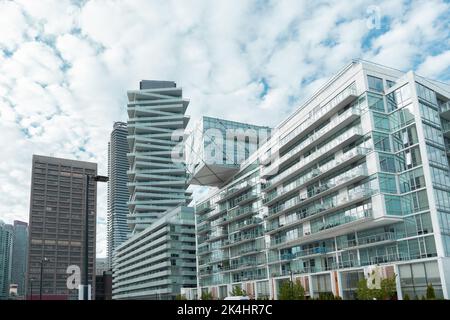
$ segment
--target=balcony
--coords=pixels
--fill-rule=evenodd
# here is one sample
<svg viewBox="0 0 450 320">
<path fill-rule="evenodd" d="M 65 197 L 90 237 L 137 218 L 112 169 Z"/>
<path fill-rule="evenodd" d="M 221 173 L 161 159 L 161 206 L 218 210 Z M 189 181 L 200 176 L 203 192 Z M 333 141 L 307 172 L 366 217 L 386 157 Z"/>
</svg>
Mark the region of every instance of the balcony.
<svg viewBox="0 0 450 320">
<path fill-rule="evenodd" d="M 282 160 L 291 158 L 296 156 L 307 149 L 319 144 L 336 133 L 337 132 L 348 125 L 360 116 L 360 112 L 359 108 L 354 107 L 349 109 L 339 116 L 330 122 L 318 131 L 291 150 L 287 153 L 282 156 Z"/>
<path fill-rule="evenodd" d="M 303 137 L 309 132 L 313 129 L 315 124 L 319 124 L 319 121 L 323 120 L 330 116 L 332 113 L 336 112 L 341 108 L 347 105 L 357 98 L 357 94 L 356 87 L 354 83 L 353 83 L 337 95 L 325 105 L 314 108 L 304 119 L 308 119 L 302 123 L 298 126 L 292 131 L 280 140 L 280 150 L 286 148 L 294 143 Z"/>
<path fill-rule="evenodd" d="M 372 235 L 363 237 L 358 237 L 357 241 L 356 239 L 345 243 L 340 246 L 341 249 L 350 249 L 361 248 L 370 246 L 383 244 L 393 242 L 397 241 L 396 240 L 395 233 L 391 232 L 384 232 Z"/>
<path fill-rule="evenodd" d="M 245 256 L 250 255 L 257 254 L 262 252 L 265 250 L 264 247 L 248 247 L 243 249 L 236 251 L 238 252 L 231 256 L 231 258 L 236 258 Z"/>
<path fill-rule="evenodd" d="M 205 202 L 198 205 L 195 210 L 196 212 L 196 214 L 202 214 L 207 212 L 211 210 L 211 205 L 209 200 Z"/>
<path fill-rule="evenodd" d="M 365 165 L 361 165 L 351 169 L 335 177 L 325 181 L 319 186 L 308 192 L 305 201 L 315 197 L 320 194 L 322 196 L 325 194 L 335 191 L 337 189 L 342 188 L 350 184 L 354 183 L 368 175 Z M 271 200 L 265 202 L 268 207 L 275 202 L 294 194 L 300 189 L 306 186 L 318 181 L 322 175 L 320 170 L 314 170 L 305 177 L 302 177 L 295 181 L 285 186 L 282 191 L 272 195 Z M 304 198 L 302 195 L 299 197 Z"/>
<path fill-rule="evenodd" d="M 251 184 L 247 181 L 243 182 L 245 183 L 238 184 L 238 185 L 228 189 L 229 190 L 223 191 L 220 194 L 220 201 L 219 199 L 218 203 L 226 202 L 225 201 L 232 198 L 233 197 L 238 195 L 239 194 L 252 188 L 252 184 Z"/>
<path fill-rule="evenodd" d="M 333 153 L 342 148 L 346 145 L 356 140 L 363 135 L 361 127 L 357 126 L 350 129 L 345 132 L 336 138 L 332 140 L 317 150 L 306 157 L 303 158 L 294 165 L 288 168 L 286 171 L 296 171 L 305 170 L 318 161 L 323 158 Z M 284 156 L 276 160 L 268 167 L 263 168 L 261 171 L 261 176 L 266 178 L 273 175 L 277 174 L 280 166 L 285 162 L 293 159 L 290 157 L 286 157 Z M 284 174 L 284 171 L 279 174 Z M 296 169 L 292 169 L 293 166 Z"/>
<path fill-rule="evenodd" d="M 330 170 L 338 170 L 355 161 L 361 159 L 366 156 L 370 149 L 361 147 L 356 147 L 342 154 L 334 160 L 327 163 L 322 166 L 312 170 L 310 172 L 296 180 L 298 188 L 308 183 L 312 183 L 318 180 L 324 176 L 324 175 L 329 174 Z M 283 182 L 293 177 L 299 173 L 299 169 L 303 166 L 302 160 L 298 163 L 287 170 L 281 173 L 275 177 L 265 184 L 264 192 L 271 190 Z M 275 198 L 273 198 L 265 202 L 269 205 L 268 203 Z"/>
<path fill-rule="evenodd" d="M 230 233 L 239 231 L 254 227 L 263 222 L 264 221 L 260 218 L 255 217 L 248 219 L 233 225 L 230 225 L 229 231 Z"/>
<path fill-rule="evenodd" d="M 450 139 L 450 121 L 442 121 L 442 128 L 444 137 L 445 137 Z"/>
<path fill-rule="evenodd" d="M 205 241 L 209 242 L 213 242 L 220 239 L 228 236 L 228 234 L 226 230 L 220 230 L 222 231 L 218 231 L 213 234 L 207 236 L 205 240 Z"/>
<path fill-rule="evenodd" d="M 252 241 L 265 235 L 261 232 L 262 233 L 255 233 L 245 234 L 241 236 L 233 238 L 228 240 L 228 243 L 222 246 L 222 248 L 233 246 L 244 243 L 250 241 Z"/>
<path fill-rule="evenodd" d="M 366 189 L 356 193 L 352 194 L 347 197 L 340 198 L 335 202 L 324 204 L 317 205 L 305 211 L 296 212 L 296 218 L 289 221 L 284 224 L 281 224 L 278 222 L 269 223 L 266 230 L 266 234 L 273 234 L 300 224 L 308 220 L 321 216 L 335 212 L 351 205 L 369 198 L 376 192 L 370 189 Z"/>
<path fill-rule="evenodd" d="M 250 261 L 246 261 L 238 263 L 231 263 L 230 267 L 229 265 L 229 270 L 235 271 L 247 269 L 252 268 L 256 268 L 259 266 L 266 264 L 266 261 L 264 260 L 258 261 L 248 260 Z"/>
<path fill-rule="evenodd" d="M 202 225 L 197 227 L 197 234 L 201 234 L 206 232 L 210 230 L 211 226 L 208 224 L 204 224 Z"/>
<path fill-rule="evenodd" d="M 446 101 L 448 102 L 442 104 L 439 106 L 440 112 L 440 114 L 444 119 L 449 120 L 450 120 L 450 101 Z"/>
<path fill-rule="evenodd" d="M 249 206 L 241 207 L 237 207 L 228 211 L 228 215 L 225 220 L 227 223 L 231 223 L 231 222 L 239 219 L 253 214 L 257 212 L 258 210 L 251 205 Z"/>
<path fill-rule="evenodd" d="M 205 218 L 207 221 L 213 220 L 223 214 L 227 212 L 227 211 L 226 207 L 216 206 L 216 208 L 208 213 Z"/>
<path fill-rule="evenodd" d="M 365 165 L 361 165 L 339 175 L 325 182 L 319 186 L 313 188 L 306 192 L 287 201 L 280 205 L 273 207 L 269 209 L 269 214 L 271 217 L 278 216 L 288 211 L 307 204 L 337 190 L 345 187 L 358 181 L 362 179 L 368 175 Z"/>
<path fill-rule="evenodd" d="M 250 202 L 258 198 L 258 193 L 257 195 L 256 191 L 254 191 L 244 194 L 233 200 L 233 207 L 240 206 L 241 206 Z"/>
<path fill-rule="evenodd" d="M 344 216 L 337 219 L 333 219 L 332 221 L 324 221 L 311 226 L 311 232 L 295 238 L 286 238 L 285 236 L 278 238 L 272 240 L 270 245 L 271 249 L 278 248 L 287 247 L 325 238 L 333 237 L 342 234 L 344 234 L 350 230 L 352 230 L 362 223 L 368 221 L 373 218 L 371 209 L 368 209 L 359 214 L 359 216 Z"/>
</svg>

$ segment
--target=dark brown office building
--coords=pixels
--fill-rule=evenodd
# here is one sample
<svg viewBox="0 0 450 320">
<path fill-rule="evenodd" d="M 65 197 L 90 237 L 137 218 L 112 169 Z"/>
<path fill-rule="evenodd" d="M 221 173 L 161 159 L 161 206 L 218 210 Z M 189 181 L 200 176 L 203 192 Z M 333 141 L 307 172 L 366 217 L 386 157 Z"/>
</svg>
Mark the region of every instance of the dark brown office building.
<svg viewBox="0 0 450 320">
<path fill-rule="evenodd" d="M 78 299 L 78 289 L 68 289 L 67 282 L 68 277 L 67 268 L 72 265 L 78 266 L 83 274 L 83 258 L 85 226 L 84 220 L 85 196 L 85 175 L 97 175 L 97 164 L 88 162 L 33 155 L 30 207 L 29 232 L 29 243 L 27 277 L 27 295 L 29 299 L 40 299 L 41 264 L 42 262 L 42 299 L 53 300 Z M 89 189 L 89 282 L 92 287 L 92 300 L 95 295 L 95 264 L 96 222 L 96 184 L 91 178 Z M 83 284 L 83 276 L 80 282 Z"/>
</svg>

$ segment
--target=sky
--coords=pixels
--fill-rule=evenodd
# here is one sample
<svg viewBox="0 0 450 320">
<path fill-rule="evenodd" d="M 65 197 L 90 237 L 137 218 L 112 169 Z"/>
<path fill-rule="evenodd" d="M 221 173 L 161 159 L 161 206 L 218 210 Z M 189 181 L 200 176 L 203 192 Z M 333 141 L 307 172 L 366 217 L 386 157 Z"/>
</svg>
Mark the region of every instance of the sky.
<svg viewBox="0 0 450 320">
<path fill-rule="evenodd" d="M 183 90 L 183 96 L 191 101 L 187 111 L 193 123 L 204 115 L 263 125 L 275 126 L 290 114 L 329 78 L 353 59 L 360 58 L 404 70 L 414 70 L 420 75 L 450 83 L 450 1 L 407 1 L 379 0 L 375 2 L 360 0 L 344 1 L 256 0 L 185 0 L 181 1 L 137 0 L 118 1 L 20 0 L 14 1 L 0 0 L 0 219 L 10 224 L 14 219 L 28 221 L 32 154 L 38 154 L 98 162 L 100 174 L 107 174 L 107 145 L 114 121 L 126 121 L 126 90 L 138 89 L 140 79 L 174 80 Z M 106 257 L 106 185 L 99 184 L 97 256 Z M 196 190 L 196 197 L 206 190 Z"/>
</svg>

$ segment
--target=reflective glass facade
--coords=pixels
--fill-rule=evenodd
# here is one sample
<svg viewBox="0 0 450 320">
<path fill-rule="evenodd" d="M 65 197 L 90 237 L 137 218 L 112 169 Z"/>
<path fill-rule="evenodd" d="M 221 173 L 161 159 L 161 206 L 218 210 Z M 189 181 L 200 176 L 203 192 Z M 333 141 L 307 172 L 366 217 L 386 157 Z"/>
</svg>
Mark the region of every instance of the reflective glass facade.
<svg viewBox="0 0 450 320">
<path fill-rule="evenodd" d="M 448 156 L 449 152 L 445 126 L 450 117 L 449 107 L 450 87 L 418 76 L 411 72 L 405 74 L 395 70 L 358 60 L 345 68 L 322 88 L 303 106 L 275 129 L 270 140 L 249 157 L 233 180 L 208 199 L 196 206 L 198 258 L 198 292 L 210 291 L 216 298 L 223 298 L 237 284 L 253 296 L 277 298 L 280 282 L 293 277 L 302 282 L 309 296 L 316 297 L 325 292 L 350 299 L 354 297 L 357 282 L 371 266 L 378 265 L 385 276 L 397 274 L 398 297 L 405 295 L 422 297 L 427 281 L 432 283 L 438 296 L 449 298 L 450 284 L 447 275 L 450 269 L 449 251 L 450 193 Z"/>
</svg>

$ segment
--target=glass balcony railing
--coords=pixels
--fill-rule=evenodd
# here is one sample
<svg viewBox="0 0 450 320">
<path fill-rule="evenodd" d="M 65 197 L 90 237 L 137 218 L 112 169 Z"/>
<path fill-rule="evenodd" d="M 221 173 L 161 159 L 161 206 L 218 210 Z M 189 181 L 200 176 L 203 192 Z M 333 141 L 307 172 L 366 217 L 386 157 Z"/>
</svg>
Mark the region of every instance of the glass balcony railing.
<svg viewBox="0 0 450 320">
<path fill-rule="evenodd" d="M 334 228 L 344 224 L 346 224 L 359 220 L 367 218 L 372 216 L 372 212 L 371 208 L 366 210 L 362 211 L 353 215 L 348 215 L 337 218 L 330 219 L 326 221 L 311 224 L 311 232 L 312 234 L 332 228 Z"/>
<path fill-rule="evenodd" d="M 443 113 L 449 111 L 450 111 L 450 101 L 448 101 L 445 103 L 440 105 L 440 112 Z"/>
<path fill-rule="evenodd" d="M 247 214 L 254 213 L 258 211 L 259 210 L 255 208 L 251 205 L 243 207 L 239 207 L 229 210 L 226 219 L 227 221 L 231 221 L 243 216 Z"/>
<path fill-rule="evenodd" d="M 196 207 L 196 212 L 197 214 L 201 214 L 206 212 L 210 210 L 211 210 L 211 206 L 210 201 L 205 201 L 207 202 L 202 203 L 197 206 Z"/>
<path fill-rule="evenodd" d="M 234 252 L 231 256 L 232 258 L 241 256 L 242 255 L 253 253 L 257 253 L 263 251 L 264 249 L 264 247 L 245 247 L 247 248 L 240 249 Z"/>
<path fill-rule="evenodd" d="M 212 227 L 208 224 L 204 224 L 200 226 L 198 226 L 197 231 L 198 233 L 202 233 L 207 231 Z"/>
<path fill-rule="evenodd" d="M 300 204 L 305 204 L 310 202 L 310 200 L 317 198 L 322 195 L 323 195 L 325 191 L 330 190 L 337 188 L 346 183 L 353 180 L 358 177 L 368 176 L 367 169 L 365 164 L 356 167 L 333 178 L 326 181 L 319 186 L 312 188 L 306 192 L 289 200 L 278 206 L 269 208 L 269 215 L 277 214 L 286 210 L 294 207 Z M 286 189 L 289 190 L 289 185 Z"/>
<path fill-rule="evenodd" d="M 442 121 L 442 126 L 443 132 L 445 132 L 450 131 L 450 121 Z"/>
<path fill-rule="evenodd" d="M 312 170 L 306 175 L 299 177 L 296 181 L 292 182 L 298 184 L 295 186 L 300 186 L 308 182 L 312 179 L 314 179 L 325 173 L 329 172 L 329 170 L 333 169 L 351 159 L 358 156 L 364 156 L 371 150 L 363 147 L 356 147 L 344 153 L 337 158 L 317 168 Z M 302 167 L 303 163 L 299 162 L 297 165 L 293 166 L 287 170 L 283 172 L 268 182 L 265 183 L 265 189 L 269 188 L 273 185 L 283 180 L 290 174 L 298 170 L 298 168 Z M 277 197 L 279 195 L 274 195 L 272 199 Z M 271 198 L 265 201 L 270 202 Z"/>
<path fill-rule="evenodd" d="M 251 233 L 245 234 L 231 238 L 230 240 L 229 238 L 229 244 L 235 244 L 246 241 L 251 240 L 253 240 L 260 237 L 264 235 L 264 233 L 262 232 L 258 232 L 256 233 Z"/>
<path fill-rule="evenodd" d="M 379 233 L 362 237 L 358 237 L 358 239 L 349 240 L 349 241 L 340 244 L 339 248 L 344 249 L 350 248 L 358 246 L 368 245 L 374 243 L 389 241 L 395 241 L 396 237 L 395 238 L 395 233 L 391 232 L 381 232 L 383 233 Z"/>
<path fill-rule="evenodd" d="M 287 135 L 280 140 L 280 148 L 286 144 L 301 133 L 305 131 L 318 120 L 328 113 L 334 108 L 347 98 L 351 96 L 357 96 L 357 91 L 354 83 L 348 87 L 341 92 L 325 105 L 320 107 L 316 108 L 310 112 L 306 118 L 307 120 L 302 123 Z"/>
<path fill-rule="evenodd" d="M 313 234 L 320 232 L 353 222 L 359 220 L 365 219 L 372 216 L 372 209 L 367 209 L 353 215 L 343 216 L 343 217 L 331 219 L 329 221 L 317 222 L 315 224 L 311 224 L 311 233 L 302 235 L 300 228 L 298 236 L 291 236 L 289 237 L 283 236 L 271 239 L 270 245 L 271 247 L 280 245 L 285 244 L 289 242 L 297 240 L 301 240 L 302 238 L 306 238 Z"/>
<path fill-rule="evenodd" d="M 254 218 L 247 219 L 236 224 L 230 225 L 229 230 L 229 232 L 235 232 L 240 230 L 246 227 L 255 226 L 264 221 L 262 219 L 257 217 L 252 217 Z"/>
<path fill-rule="evenodd" d="M 279 174 L 286 174 L 285 172 L 289 170 L 291 172 L 306 168 L 309 165 L 323 156 L 327 154 L 332 150 L 337 148 L 341 144 L 356 135 L 362 135 L 362 131 L 361 127 L 357 126 L 348 130 L 336 138 L 329 142 L 306 157 L 303 158 L 298 162 L 294 165 L 290 167 L 286 170 Z M 278 159 L 268 167 L 262 169 L 262 176 L 269 175 L 279 167 L 283 162 L 283 158 Z"/>
<path fill-rule="evenodd" d="M 251 187 L 252 187 L 252 184 L 248 181 L 244 181 L 244 182 L 232 187 L 227 190 L 221 192 L 220 195 L 220 200 L 218 201 L 219 203 L 231 198 L 231 197 L 236 195 L 246 190 Z"/>
<path fill-rule="evenodd" d="M 311 146 L 314 143 L 318 143 L 320 138 L 324 137 L 326 133 L 330 132 L 333 128 L 344 122 L 347 119 L 355 115 L 359 116 L 360 112 L 359 108 L 354 107 L 347 110 L 342 114 L 330 122 L 318 131 L 298 145 L 287 153 L 282 156 L 280 160 L 282 163 L 286 159 L 292 157 L 304 149 Z"/>
</svg>

